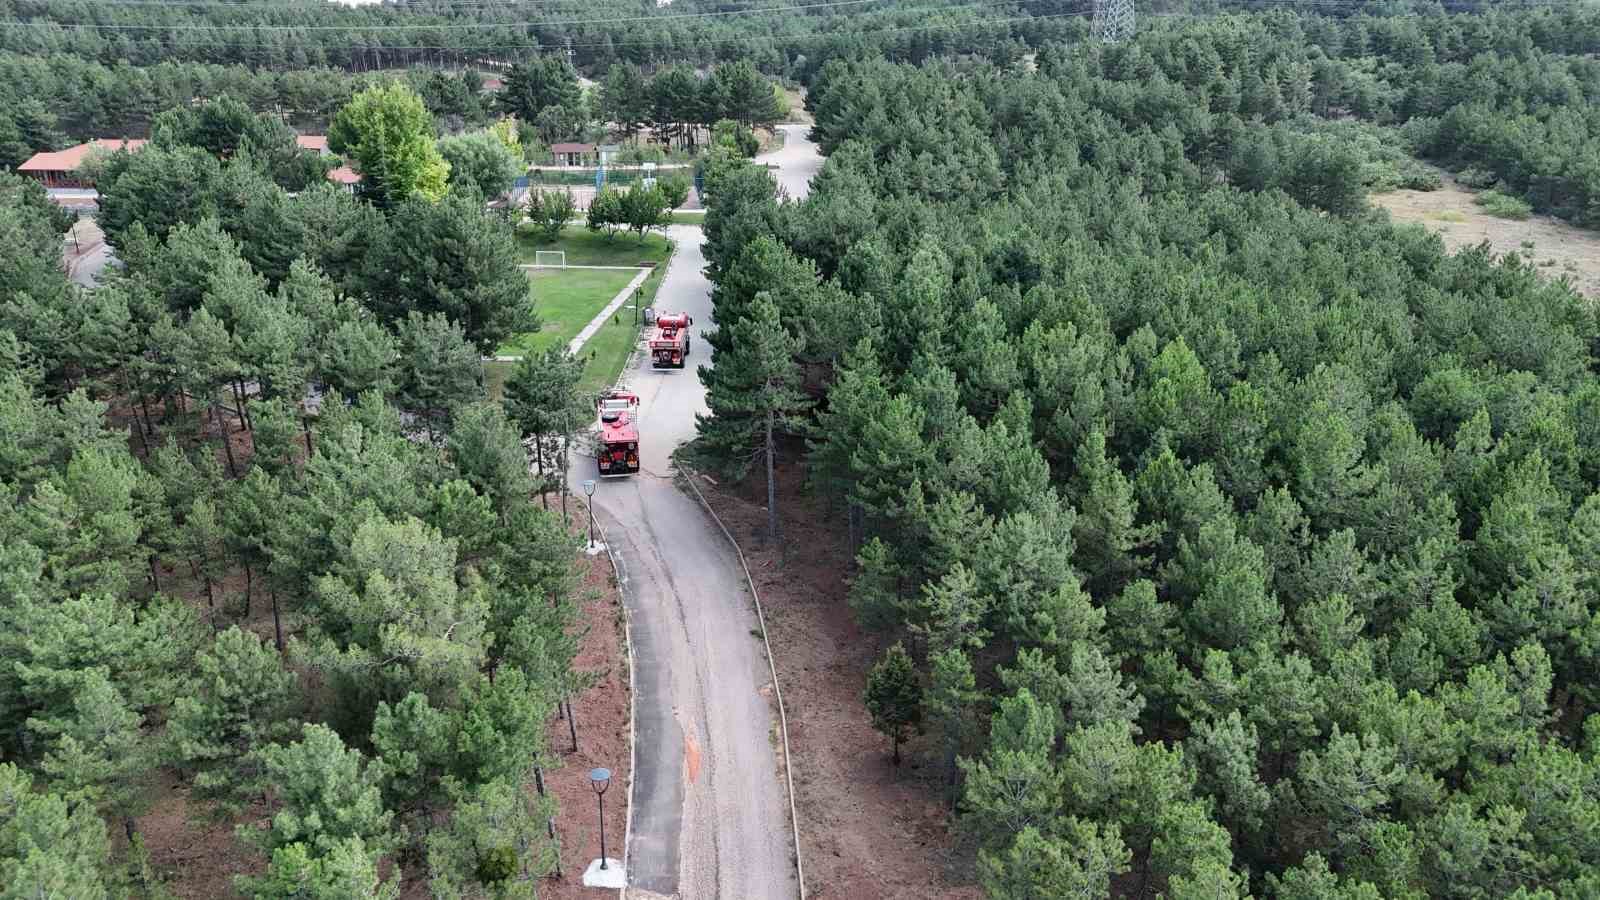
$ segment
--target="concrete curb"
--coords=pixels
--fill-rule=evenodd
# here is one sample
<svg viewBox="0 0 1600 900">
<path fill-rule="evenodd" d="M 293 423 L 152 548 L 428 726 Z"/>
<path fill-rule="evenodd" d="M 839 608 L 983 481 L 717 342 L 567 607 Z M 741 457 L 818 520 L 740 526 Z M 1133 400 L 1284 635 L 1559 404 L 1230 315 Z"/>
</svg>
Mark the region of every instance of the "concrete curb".
<svg viewBox="0 0 1600 900">
<path fill-rule="evenodd" d="M 597 529 L 616 578 L 623 614 L 624 640 L 627 652 L 629 683 L 629 721 L 630 765 L 628 781 L 628 813 L 625 819 L 625 831 L 623 857 L 623 873 L 629 873 L 631 864 L 631 837 L 634 809 L 634 787 L 637 774 L 635 661 L 631 633 L 631 618 L 628 593 L 631 589 L 624 560 L 619 553 L 613 552 L 613 543 L 607 538 L 603 523 L 596 516 L 595 521 Z M 620 898 L 628 897 L 628 888 L 626 882 L 618 894 Z"/>
<path fill-rule="evenodd" d="M 795 861 L 800 900 L 805 900 L 806 895 L 803 872 L 803 864 L 792 774 L 791 753 L 787 731 L 786 714 L 761 602 L 742 549 L 731 533 L 703 496 L 694 480 L 698 473 L 686 466 L 680 466 L 686 481 L 700 503 L 725 536 L 736 552 L 747 580 L 757 613 L 780 716 L 780 726 L 784 752 L 784 767 L 794 843 Z"/>
</svg>

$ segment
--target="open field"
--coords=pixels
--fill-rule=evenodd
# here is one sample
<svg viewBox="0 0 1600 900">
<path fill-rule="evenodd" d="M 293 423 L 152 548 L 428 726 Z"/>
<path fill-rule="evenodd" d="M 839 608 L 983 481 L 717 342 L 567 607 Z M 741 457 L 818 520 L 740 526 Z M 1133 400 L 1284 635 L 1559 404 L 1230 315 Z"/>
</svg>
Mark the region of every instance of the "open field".
<svg viewBox="0 0 1600 900">
<path fill-rule="evenodd" d="M 524 355 L 541 352 L 550 347 L 567 343 L 629 283 L 635 273 L 623 270 L 595 269 L 537 269 L 528 272 L 535 309 L 541 320 L 541 330 L 515 336 L 497 348 L 496 355 Z"/>
<path fill-rule="evenodd" d="M 586 343 L 578 354 L 586 360 L 584 375 L 578 389 L 584 392 L 597 392 L 615 383 L 638 341 L 638 329 L 634 324 L 632 304 L 626 305 Z M 484 361 L 486 391 L 492 399 L 500 398 L 504 384 L 517 364 L 512 362 Z M 641 302 L 646 307 L 652 304 L 662 279 L 665 266 L 656 268 L 641 286 Z M 631 274 L 622 272 L 605 272 L 624 276 L 616 291 L 626 284 Z M 572 335 L 590 319 L 585 318 L 573 329 Z M 615 295 L 615 289 L 607 298 Z"/>
<path fill-rule="evenodd" d="M 639 340 L 639 327 L 634 324 L 634 311 L 626 303 L 589 341 L 579 353 L 586 358 L 584 376 L 579 385 L 579 391 L 596 393 L 614 384 Z M 652 305 L 663 276 L 664 267 L 658 267 L 640 287 L 640 300 L 643 307 Z"/>
<path fill-rule="evenodd" d="M 1440 234 L 1446 246 L 1452 251 L 1488 242 L 1496 254 L 1519 253 L 1551 278 L 1565 278 L 1578 290 L 1591 298 L 1600 299 L 1600 233 L 1577 227 L 1546 215 L 1533 215 L 1521 221 L 1497 217 L 1475 202 L 1476 195 L 1442 172 L 1443 186 L 1434 192 L 1399 190 L 1371 197 L 1373 203 L 1387 210 L 1395 222 L 1420 224 Z"/>
<path fill-rule="evenodd" d="M 567 265 L 572 266 L 586 265 L 635 267 L 649 263 L 664 263 L 670 253 L 670 241 L 660 233 L 647 234 L 642 243 L 635 234 L 591 232 L 583 225 L 568 225 L 558 240 L 550 243 L 537 238 L 529 226 L 520 227 L 516 236 L 520 263 L 534 263 L 536 251 L 565 250 Z"/>
</svg>

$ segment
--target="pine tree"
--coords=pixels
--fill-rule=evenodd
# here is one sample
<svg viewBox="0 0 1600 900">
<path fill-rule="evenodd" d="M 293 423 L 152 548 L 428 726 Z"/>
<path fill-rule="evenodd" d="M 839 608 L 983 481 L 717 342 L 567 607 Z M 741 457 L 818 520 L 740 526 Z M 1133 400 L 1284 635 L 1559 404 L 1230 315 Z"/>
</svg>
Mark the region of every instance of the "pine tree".
<svg viewBox="0 0 1600 900">
<path fill-rule="evenodd" d="M 897 767 L 900 762 L 900 746 L 913 728 L 920 728 L 922 717 L 922 687 L 913 663 L 899 642 L 889 647 L 880 661 L 870 670 L 865 695 L 865 702 L 872 719 L 873 727 L 891 740 L 893 762 Z"/>
<path fill-rule="evenodd" d="M 501 780 L 460 791 L 447 825 L 433 830 L 427 838 L 427 857 L 432 889 L 436 897 L 532 897 L 538 881 L 556 867 L 559 847 L 547 838 L 546 825 L 555 811 L 554 797 L 535 796 L 525 783 Z"/>
<path fill-rule="evenodd" d="M 430 441 L 447 428 L 451 411 L 456 406 L 480 399 L 483 395 L 481 380 L 481 360 L 460 327 L 438 314 L 427 316 L 412 311 L 399 326 L 400 357 L 395 399 L 402 408 L 415 413 L 424 422 Z"/>
<path fill-rule="evenodd" d="M 734 472 L 743 474 L 755 458 L 762 458 L 766 472 L 769 541 L 778 542 L 776 465 L 779 433 L 804 429 L 799 415 L 812 404 L 799 388 L 800 372 L 795 359 L 802 344 L 786 328 L 770 295 L 758 294 L 746 315 L 730 325 L 732 342 L 728 350 L 716 353 L 715 368 L 700 367 L 699 376 L 706 385 L 710 416 L 696 415 L 700 445 Z"/>
<path fill-rule="evenodd" d="M 943 771 L 948 797 L 952 802 L 958 796 L 957 779 L 959 774 L 958 759 L 970 740 L 973 730 L 973 718 L 982 695 L 978 690 L 970 659 L 963 650 L 951 648 L 931 656 L 931 680 L 926 699 L 926 714 L 938 730 L 943 750 Z"/>
<path fill-rule="evenodd" d="M 1103 827 L 1071 817 L 1066 818 L 1049 829 L 1061 837 L 1047 836 L 1031 825 L 1018 832 L 1005 853 L 979 852 L 979 878 L 988 896 L 997 900 L 1035 900 L 1039 898 L 1067 897 L 1104 900 L 1111 896 L 1111 877 L 1128 871 L 1132 853 L 1122 844 L 1115 825 Z"/>
<path fill-rule="evenodd" d="M 577 389 L 583 374 L 584 362 L 559 347 L 552 347 L 541 353 L 524 355 L 503 387 L 503 401 L 507 414 L 525 436 L 533 439 L 535 469 L 539 477 L 538 489 L 542 497 L 552 486 L 565 484 L 563 444 L 580 424 L 586 424 L 593 415 L 586 398 L 580 397 Z"/>
<path fill-rule="evenodd" d="M 110 897 L 106 875 L 111 853 L 104 824 L 88 804 L 66 802 L 58 794 L 35 790 L 32 777 L 12 763 L 0 763 L 0 831 L 0 885 L 7 886 L 1 896 L 22 898 L 36 896 L 99 900 Z"/>
<path fill-rule="evenodd" d="M 253 900 L 279 900 L 288 896 L 308 900 L 397 900 L 401 884 L 397 875 L 386 881 L 380 880 L 377 862 L 360 837 L 350 837 L 333 843 L 326 853 L 316 854 L 304 843 L 292 843 L 273 850 L 266 872 L 260 876 L 236 876 L 236 887 Z"/>
<path fill-rule="evenodd" d="M 301 740 L 286 745 L 274 744 L 257 751 L 268 781 L 281 805 L 267 830 L 241 825 L 240 837 L 268 853 L 301 843 L 313 857 L 333 856 L 345 841 L 358 838 L 372 857 L 379 856 L 395 843 L 389 829 L 393 814 L 383 808 L 379 786 L 382 770 L 381 765 L 367 761 L 358 750 L 348 749 L 338 735 L 326 726 L 311 724 L 304 726 Z"/>
<path fill-rule="evenodd" d="M 295 673 L 285 670 L 278 654 L 251 633 L 232 627 L 218 635 L 212 646 L 198 656 L 194 693 L 177 698 L 172 707 L 167 738 L 172 756 L 181 768 L 193 773 L 195 795 L 221 802 L 223 810 L 234 811 L 264 795 L 267 784 L 257 751 L 300 731 L 291 714 L 298 702 Z"/>
<path fill-rule="evenodd" d="M 1138 509 L 1131 484 L 1112 460 L 1107 458 L 1103 428 L 1096 425 L 1077 449 L 1070 495 L 1077 512 L 1073 525 L 1073 536 L 1077 550 L 1074 560 L 1079 570 L 1087 573 L 1091 592 L 1098 597 L 1107 597 L 1119 592 L 1129 579 L 1135 576 L 1143 562 L 1138 551 L 1150 541 L 1149 529 L 1135 526 Z"/>
<path fill-rule="evenodd" d="M 90 669 L 76 689 L 71 712 L 61 720 L 30 720 L 29 726 L 51 740 L 51 748 L 42 759 L 41 770 L 51 777 L 51 787 L 71 803 L 88 802 L 119 818 L 130 840 L 134 831 L 134 818 L 145 806 L 147 789 L 144 779 L 156 761 L 142 734 L 143 717 L 131 707 L 102 671 Z"/>
</svg>

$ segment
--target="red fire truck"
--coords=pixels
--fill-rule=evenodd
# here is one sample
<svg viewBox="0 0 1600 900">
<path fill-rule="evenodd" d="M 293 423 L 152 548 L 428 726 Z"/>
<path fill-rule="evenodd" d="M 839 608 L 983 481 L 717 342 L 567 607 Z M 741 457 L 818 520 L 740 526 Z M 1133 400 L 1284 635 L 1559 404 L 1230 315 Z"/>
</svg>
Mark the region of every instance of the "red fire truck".
<svg viewBox="0 0 1600 900">
<path fill-rule="evenodd" d="M 599 419 L 599 445 L 597 455 L 598 472 L 602 476 L 612 476 L 636 473 L 640 470 L 639 438 L 634 419 L 639 402 L 637 395 L 619 391 L 609 391 L 601 395 L 597 404 Z"/>
<path fill-rule="evenodd" d="M 655 330 L 649 342 L 653 368 L 684 368 L 691 348 L 688 329 L 693 320 L 685 311 L 675 314 L 659 314 L 655 320 Z"/>
</svg>

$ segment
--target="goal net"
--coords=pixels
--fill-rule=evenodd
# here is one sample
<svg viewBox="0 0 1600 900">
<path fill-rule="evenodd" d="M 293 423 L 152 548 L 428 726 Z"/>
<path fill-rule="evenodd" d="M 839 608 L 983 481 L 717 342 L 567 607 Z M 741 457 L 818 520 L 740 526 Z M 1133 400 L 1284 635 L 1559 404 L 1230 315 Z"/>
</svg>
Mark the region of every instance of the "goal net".
<svg viewBox="0 0 1600 900">
<path fill-rule="evenodd" d="M 566 267 L 566 259 L 564 251 L 536 251 L 535 256 L 535 265 L 538 267 Z"/>
</svg>

